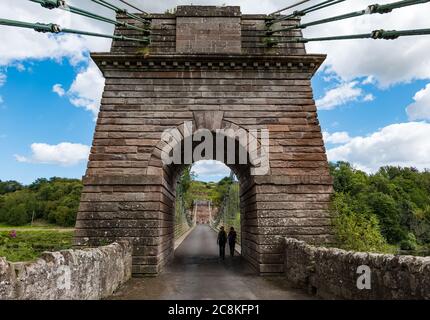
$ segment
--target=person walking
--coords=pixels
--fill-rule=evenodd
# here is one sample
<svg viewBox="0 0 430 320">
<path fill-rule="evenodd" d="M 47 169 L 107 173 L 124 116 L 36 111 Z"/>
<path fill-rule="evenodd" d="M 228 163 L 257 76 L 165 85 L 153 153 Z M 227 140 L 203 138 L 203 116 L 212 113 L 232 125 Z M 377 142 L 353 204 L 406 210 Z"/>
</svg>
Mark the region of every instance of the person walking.
<svg viewBox="0 0 430 320">
<path fill-rule="evenodd" d="M 231 227 L 229 232 L 228 235 L 228 241 L 230 249 L 230 253 L 231 257 L 233 257 L 235 252 L 235 247 L 237 235 L 236 230 L 235 232 L 234 227 Z"/>
<path fill-rule="evenodd" d="M 225 248 L 227 241 L 227 235 L 225 231 L 223 226 L 222 225 L 218 234 L 217 243 L 219 247 L 219 251 L 220 257 L 223 261 L 225 258 Z"/>
</svg>

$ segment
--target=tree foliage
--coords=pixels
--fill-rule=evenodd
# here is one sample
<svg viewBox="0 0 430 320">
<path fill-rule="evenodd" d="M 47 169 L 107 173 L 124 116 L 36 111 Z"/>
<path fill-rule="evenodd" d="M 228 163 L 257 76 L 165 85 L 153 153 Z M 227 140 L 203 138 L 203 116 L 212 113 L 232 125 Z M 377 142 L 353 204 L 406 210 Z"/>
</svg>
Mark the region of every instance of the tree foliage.
<svg viewBox="0 0 430 320">
<path fill-rule="evenodd" d="M 387 251 L 388 247 L 385 238 L 382 236 L 378 219 L 375 214 L 368 212 L 361 212 L 357 210 L 358 203 L 348 195 L 343 193 L 336 193 L 332 203 L 332 207 L 336 214 L 333 219 L 333 223 L 339 243 L 343 249 L 361 251 L 375 251 L 373 252 Z"/>
<path fill-rule="evenodd" d="M 11 225 L 18 226 L 30 223 L 32 219 L 38 219 L 47 221 L 47 222 L 61 226 L 74 226 L 78 209 L 82 187 L 82 181 L 73 179 L 52 178 L 50 179 L 39 179 L 30 185 L 25 187 L 12 181 L 1 182 L 0 186 L 9 186 L 5 188 L 10 190 L 10 186 L 15 186 L 15 191 L 6 192 L 0 195 L 0 222 Z"/>
<path fill-rule="evenodd" d="M 405 168 L 389 166 L 380 168 L 375 174 L 369 174 L 353 168 L 349 163 L 344 162 L 330 163 L 331 173 L 334 179 L 335 196 L 333 200 L 334 222 L 336 234 L 340 243 L 347 248 L 357 250 L 381 251 L 386 248 L 386 244 L 396 245 L 406 250 L 412 250 L 418 245 L 430 244 L 430 171 L 420 172 L 414 168 Z"/>
<path fill-rule="evenodd" d="M 23 188 L 22 184 L 19 183 L 19 182 L 11 180 L 12 181 L 1 181 L 0 179 L 0 195 L 2 195 L 20 190 Z"/>
</svg>

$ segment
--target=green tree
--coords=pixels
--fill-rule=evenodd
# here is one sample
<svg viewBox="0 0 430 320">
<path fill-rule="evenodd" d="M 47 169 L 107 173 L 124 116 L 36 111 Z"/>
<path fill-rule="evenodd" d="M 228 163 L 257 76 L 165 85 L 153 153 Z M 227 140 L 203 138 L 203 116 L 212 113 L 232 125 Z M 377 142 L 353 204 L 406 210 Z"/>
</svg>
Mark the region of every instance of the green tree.
<svg viewBox="0 0 430 320">
<path fill-rule="evenodd" d="M 430 244 L 430 221 L 428 215 L 430 204 L 430 171 L 421 172 L 414 168 L 405 168 L 390 166 L 381 167 L 375 174 L 367 174 L 359 170 L 354 169 L 348 162 L 330 163 L 330 170 L 334 180 L 335 196 L 344 195 L 343 200 L 351 211 L 355 213 L 366 213 L 365 217 L 371 214 L 371 220 L 377 219 L 379 230 L 389 244 L 396 245 L 403 248 L 415 248 L 417 244 L 422 245 Z M 350 213 L 344 223 L 359 219 Z M 337 224 L 334 228 L 341 228 L 341 224 Z M 361 222 L 355 225 L 362 225 Z"/>
<path fill-rule="evenodd" d="M 16 181 L 1 181 L 0 179 L 0 195 L 4 195 L 5 194 L 14 192 L 23 188 L 23 185 Z"/>
<path fill-rule="evenodd" d="M 382 233 L 386 238 L 389 243 L 396 243 L 401 241 L 405 239 L 406 235 L 400 223 L 400 213 L 397 205 L 394 199 L 390 196 L 386 194 L 379 192 L 375 192 L 367 195 L 367 199 L 369 206 L 374 214 L 378 217 L 382 227 Z"/>
<path fill-rule="evenodd" d="M 384 252 L 388 250 L 387 242 L 381 233 L 378 218 L 373 214 L 369 212 L 360 212 L 355 209 L 354 202 L 349 196 L 342 193 L 338 193 L 334 196 L 332 204 L 333 223 L 338 244 L 343 248 L 349 250 L 379 252 Z"/>
<path fill-rule="evenodd" d="M 80 180 L 72 179 L 53 178 L 49 179 L 39 179 L 27 187 L 23 187 L 15 191 L 0 195 L 0 222 L 16 225 L 28 224 L 31 220 L 34 212 L 35 219 L 41 219 L 63 226 L 73 226 L 75 222 L 82 188 L 82 184 Z"/>
<path fill-rule="evenodd" d="M 31 218 L 24 203 L 21 203 L 16 206 L 12 207 L 8 213 L 8 217 L 6 222 L 10 225 L 14 226 L 18 226 L 23 225 L 29 222 Z"/>
</svg>

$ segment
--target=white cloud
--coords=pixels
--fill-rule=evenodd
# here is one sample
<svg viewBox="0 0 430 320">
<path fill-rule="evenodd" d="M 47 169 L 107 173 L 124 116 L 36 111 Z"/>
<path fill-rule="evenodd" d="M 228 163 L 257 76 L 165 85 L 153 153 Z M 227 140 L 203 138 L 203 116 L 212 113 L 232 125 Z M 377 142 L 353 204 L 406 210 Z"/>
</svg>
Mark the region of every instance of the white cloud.
<svg viewBox="0 0 430 320">
<path fill-rule="evenodd" d="M 83 37 L 71 34 L 57 35 L 38 33 L 32 30 L 12 27 L 1 26 L 0 39 L 0 65 L 6 65 L 19 64 L 20 61 L 31 59 L 39 60 L 46 59 L 50 59 L 59 60 L 65 57 L 69 59 L 73 65 L 88 59 L 85 53 L 88 51 L 108 51 L 111 40 L 107 39 L 91 37 Z M 61 10 L 46 10 L 39 5 L 28 1 L 3 0 L 0 9 L 0 16 L 19 21 L 34 22 L 55 23 L 60 25 L 64 28 L 71 28 L 103 33 L 112 33 L 113 29 L 112 25 L 100 22 L 80 16 Z M 68 3 L 87 9 L 90 9 L 102 15 L 110 17 L 115 17 L 112 12 L 88 1 L 83 1 L 73 0 Z"/>
<path fill-rule="evenodd" d="M 422 89 L 415 94 L 413 98 L 415 102 L 409 105 L 406 109 L 406 111 L 410 120 L 430 120 L 430 82 L 426 87 Z"/>
<path fill-rule="evenodd" d="M 367 94 L 363 97 L 363 101 L 366 102 L 370 102 L 375 100 L 375 98 L 373 94 Z"/>
<path fill-rule="evenodd" d="M 363 96 L 363 91 L 361 88 L 357 87 L 358 83 L 357 81 L 353 81 L 348 83 L 343 83 L 336 87 L 327 91 L 324 96 L 316 101 L 317 107 L 321 110 L 331 110 L 337 107 L 345 104 L 352 101 L 356 101 Z"/>
<path fill-rule="evenodd" d="M 327 132 L 323 132 L 323 136 L 325 143 L 340 144 L 348 142 L 352 139 L 351 138 L 348 133 L 343 131 L 344 132 L 335 132 L 331 134 Z"/>
<path fill-rule="evenodd" d="M 60 96 L 60 97 L 67 96 L 69 100 L 74 106 L 83 108 L 88 111 L 92 112 L 95 119 L 98 113 L 105 81 L 98 67 L 91 61 L 87 68 L 79 73 L 76 77 L 68 91 L 66 92 L 61 84 L 55 84 L 52 90 Z"/>
<path fill-rule="evenodd" d="M 219 180 L 226 176 L 230 176 L 230 170 L 224 163 L 213 160 L 203 160 L 197 162 L 193 165 L 192 170 L 198 177 L 200 179 L 207 181 L 214 181 Z"/>
<path fill-rule="evenodd" d="M 0 66 L 15 66 L 20 71 L 24 70 L 22 61 L 52 59 L 60 62 L 64 58 L 68 59 L 72 65 L 78 66 L 82 63 L 88 63 L 88 51 L 110 51 L 111 39 L 89 37 L 67 34 L 57 35 L 38 33 L 32 30 L 0 26 Z M 28 1 L 22 1 L 18 4 L 16 0 L 3 0 L 0 9 L 0 16 L 20 21 L 34 22 L 57 23 L 63 27 L 102 33 L 113 34 L 113 25 L 90 19 L 61 10 L 46 10 L 39 5 Z M 68 95 L 72 104 L 90 111 L 96 116 L 98 112 L 104 81 L 94 64 L 90 63 L 87 69 L 79 73 L 68 92 L 59 84 L 53 86 L 53 91 L 61 96 Z M 116 13 L 89 1 L 71 0 L 68 3 L 113 19 Z M 7 78 L 0 72 L 0 87 Z"/>
<path fill-rule="evenodd" d="M 430 61 L 427 56 L 430 51 L 429 36 L 400 38 L 394 41 L 376 40 L 364 40 L 313 42 L 306 45 L 308 52 L 327 53 L 328 58 L 324 66 L 327 80 L 341 78 L 344 87 L 340 88 L 348 91 L 345 96 L 340 92 L 328 92 L 335 97 L 328 96 L 319 100 L 322 109 L 331 109 L 340 104 L 355 100 L 359 89 L 358 85 L 347 87 L 357 79 L 365 77 L 361 84 L 378 84 L 382 87 L 415 79 L 430 79 Z M 74 65 L 88 61 L 87 51 L 109 51 L 111 40 L 92 37 L 83 37 L 75 35 L 54 35 L 39 33 L 30 30 L 0 26 L 0 66 L 15 65 L 19 67 L 21 61 L 32 59 L 53 59 L 59 61 L 65 57 Z M 376 14 L 310 27 L 303 31 L 306 37 L 362 33 L 381 28 L 398 29 L 427 28 L 430 3 L 400 9 L 384 15 Z M 39 5 L 28 1 L 3 0 L 0 9 L 0 16 L 22 21 L 58 23 L 64 27 L 103 33 L 112 34 L 114 26 L 60 10 L 46 10 Z M 197 0 L 192 3 L 198 5 L 240 5 L 243 13 L 268 13 L 285 6 L 285 0 Z M 100 85 L 102 81 L 100 75 L 96 75 L 96 90 L 92 93 L 80 85 L 85 79 L 76 79 L 73 87 L 71 101 L 76 106 L 85 108 L 96 115 L 101 93 Z M 371 0 L 355 0 L 342 3 L 304 16 L 303 22 L 362 9 L 375 2 Z M 161 13 L 168 9 L 184 3 L 176 0 L 167 0 L 156 2 L 148 2 L 136 1 L 135 3 L 147 11 Z M 111 11 L 90 1 L 69 0 L 68 3 L 113 19 L 115 14 Z M 297 8 L 303 8 L 317 3 L 321 0 L 312 0 Z M 362 100 L 371 101 L 373 96 L 365 95 Z M 117 0 L 110 0 L 121 7 L 125 6 Z M 392 2 L 392 0 L 379 0 L 381 4 Z M 91 75 L 83 73 L 80 78 Z"/>
<path fill-rule="evenodd" d="M 52 89 L 53 92 L 57 94 L 61 97 L 65 95 L 65 91 L 62 86 L 61 84 L 55 84 Z"/>
<path fill-rule="evenodd" d="M 82 107 L 89 111 L 93 113 L 94 117 L 96 117 L 98 113 L 105 81 L 100 71 L 96 65 L 92 61 L 86 70 L 83 71 L 78 74 L 75 79 L 67 93 L 71 103 L 77 107 Z"/>
<path fill-rule="evenodd" d="M 364 79 L 362 83 L 363 85 L 374 84 L 375 82 L 375 77 L 372 75 L 369 76 L 365 78 L 367 79 Z"/>
<path fill-rule="evenodd" d="M 383 86 L 415 79 L 430 79 L 430 64 L 427 53 L 430 52 L 430 42 L 426 36 L 420 37 L 404 37 L 394 41 L 378 40 L 361 40 L 316 42 L 307 44 L 308 52 L 327 53 L 326 70 L 341 76 L 344 81 L 371 76 Z M 87 60 L 86 51 L 109 51 L 110 40 L 91 37 L 81 37 L 73 35 L 54 36 L 27 30 L 2 26 L 0 34 L 0 65 L 7 65 L 14 61 L 21 61 L 27 59 L 55 59 L 68 58 L 74 63 Z M 388 30 L 397 29 L 405 29 L 428 28 L 428 13 L 430 9 L 430 3 L 400 9 L 384 15 L 376 14 L 310 27 L 303 31 L 306 37 L 346 34 L 367 33 L 373 30 L 383 28 Z M 0 16 L 23 21 L 36 22 L 36 21 L 57 23 L 65 27 L 111 34 L 114 26 L 59 10 L 46 10 L 37 4 L 27 1 L 3 0 L 0 9 Z M 285 6 L 285 0 L 194 0 L 193 5 L 240 5 L 243 13 L 269 13 Z M 362 9 L 376 1 L 372 0 L 354 0 L 335 5 L 306 15 L 303 20 L 305 22 Z M 190 4 L 175 0 L 150 2 L 134 1 L 134 3 L 149 12 L 161 13 L 180 4 Z M 114 18 L 113 12 L 91 1 L 69 0 L 70 4 L 83 8 L 107 17 Z M 320 2 L 320 0 L 313 0 L 297 8 L 303 8 Z M 125 6 L 117 0 L 110 0 L 121 7 Z M 394 0 L 378 0 L 382 4 L 391 2 Z"/>
<path fill-rule="evenodd" d="M 352 163 L 359 169 L 369 172 L 375 172 L 382 166 L 389 165 L 398 166 L 415 167 L 421 170 L 426 168 L 430 168 L 430 138 L 430 124 L 423 122 L 410 122 L 406 123 L 393 124 L 383 128 L 376 132 L 368 136 L 362 137 L 355 137 L 343 145 L 327 150 L 329 161 L 348 161 Z"/>
<path fill-rule="evenodd" d="M 0 87 L 2 87 L 6 82 L 7 77 L 6 74 L 0 72 Z"/>
<path fill-rule="evenodd" d="M 333 82 L 331 81 L 341 82 L 342 80 L 337 74 L 333 73 L 330 73 L 328 72 L 322 77 L 325 82 Z"/>
<path fill-rule="evenodd" d="M 86 145 L 81 144 L 77 144 L 66 142 L 64 142 L 57 145 L 51 145 L 43 143 L 32 143 L 31 148 L 32 153 L 30 157 L 27 157 L 19 155 L 15 155 L 16 160 L 19 162 L 31 163 L 50 164 L 65 166 L 72 166 L 77 164 L 82 161 L 86 161 L 90 152 L 90 147 Z"/>
<path fill-rule="evenodd" d="M 325 66 L 327 72 L 338 74 L 345 82 L 361 77 L 373 76 L 379 86 L 386 87 L 398 83 L 409 82 L 415 79 L 430 79 L 430 61 L 428 57 L 430 50 L 429 36 L 413 36 L 400 38 L 393 41 L 368 39 L 364 40 L 352 40 L 313 42 L 307 44 L 307 51 L 314 53 L 324 53 L 328 54 Z M 388 14 L 375 14 L 319 25 L 315 27 L 310 27 L 304 30 L 304 36 L 309 38 L 315 37 L 369 33 L 373 30 L 383 29 L 388 30 L 400 30 L 428 28 L 428 14 L 430 10 L 430 3 L 426 3 L 395 10 Z M 373 0 L 354 0 L 341 3 L 305 16 L 302 22 L 306 22 L 363 9 L 376 1 Z M 377 3 L 384 4 L 394 2 L 391 0 L 381 0 Z M 311 5 L 319 1 L 312 1 L 303 6 Z"/>
<path fill-rule="evenodd" d="M 15 66 L 18 71 L 21 72 L 22 72 L 26 70 L 26 66 L 25 68 L 24 64 L 20 63 L 17 63 Z"/>
<path fill-rule="evenodd" d="M 22 163 L 27 162 L 31 162 L 30 160 L 23 156 L 18 155 L 14 155 L 15 159 L 19 162 L 24 162 Z"/>
</svg>

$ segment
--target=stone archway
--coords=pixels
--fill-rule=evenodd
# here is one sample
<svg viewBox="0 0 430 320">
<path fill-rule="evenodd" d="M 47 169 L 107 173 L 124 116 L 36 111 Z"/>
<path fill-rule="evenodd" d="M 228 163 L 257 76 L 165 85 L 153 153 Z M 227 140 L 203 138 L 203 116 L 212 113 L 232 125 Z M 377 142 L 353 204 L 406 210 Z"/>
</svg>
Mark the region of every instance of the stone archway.
<svg viewBox="0 0 430 320">
<path fill-rule="evenodd" d="M 175 14 L 154 15 L 152 20 L 153 40 L 143 55 L 141 47 L 121 41 L 114 41 L 110 53 L 93 53 L 92 57 L 104 74 L 106 83 L 90 156 L 76 226 L 75 241 L 77 245 L 96 244 L 129 238 L 133 244 L 133 273 L 137 275 L 158 274 L 173 255 L 169 238 L 173 227 L 169 217 L 174 193 L 168 171 L 172 169 L 162 165 L 156 155 L 164 130 L 177 127 L 187 121 L 193 121 L 196 126 L 212 130 L 219 126 L 235 126 L 250 130 L 266 127 L 270 134 L 270 170 L 267 174 L 246 179 L 246 192 L 243 199 L 243 207 L 247 215 L 247 225 L 243 240 L 243 254 L 259 273 L 276 273 L 284 271 L 283 239 L 286 235 L 313 243 L 330 242 L 330 220 L 327 211 L 332 190 L 332 184 L 310 81 L 326 56 L 306 54 L 303 44 L 285 44 L 276 48 L 262 47 L 265 33 L 265 16 L 241 15 L 239 7 L 212 7 L 180 6 Z M 297 31 L 283 33 L 283 39 L 297 36 Z M 116 34 L 126 34 L 132 31 L 118 28 Z"/>
<path fill-rule="evenodd" d="M 257 226 L 253 212 L 249 209 L 256 201 L 255 193 L 250 193 L 255 183 L 253 170 L 256 164 L 261 165 L 259 159 L 264 151 L 258 134 L 248 132 L 243 128 L 229 121 L 223 120 L 223 112 L 217 111 L 193 112 L 193 116 L 190 122 L 191 134 L 188 138 L 193 141 L 193 136 L 204 129 L 213 134 L 215 143 L 216 137 L 224 139 L 224 147 L 218 156 L 216 146 L 214 142 L 212 156 L 205 160 L 218 160 L 228 166 L 235 174 L 239 181 L 240 186 L 241 224 L 242 253 L 242 257 L 258 268 L 258 264 L 254 264 L 257 258 L 254 248 L 248 246 L 250 238 L 253 234 L 251 229 Z M 163 177 L 163 184 L 159 187 L 163 190 L 160 195 L 167 206 L 165 218 L 173 222 L 175 197 L 175 188 L 177 180 L 187 164 L 174 164 L 166 165 L 162 159 L 163 148 L 168 144 L 164 141 L 159 141 L 151 154 L 148 169 L 150 173 Z M 173 254 L 173 234 L 171 232 L 160 235 L 160 249 L 161 255 L 160 260 L 163 265 L 170 260 Z M 181 161 L 184 161 L 184 142 L 187 138 L 184 130 L 185 124 L 170 129 L 176 131 L 175 140 L 172 149 L 179 149 L 181 154 Z M 227 149 L 229 144 L 234 147 L 235 160 L 229 163 Z M 240 152 L 246 153 L 246 163 L 240 163 L 239 159 Z M 200 139 L 198 143 L 194 143 L 190 151 L 192 154 L 199 145 Z M 190 165 L 199 160 L 193 158 L 189 164 Z M 244 133 L 247 139 L 241 139 Z M 247 151 L 253 150 L 252 154 Z"/>
</svg>

